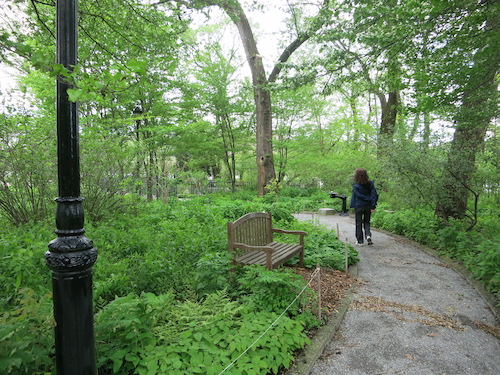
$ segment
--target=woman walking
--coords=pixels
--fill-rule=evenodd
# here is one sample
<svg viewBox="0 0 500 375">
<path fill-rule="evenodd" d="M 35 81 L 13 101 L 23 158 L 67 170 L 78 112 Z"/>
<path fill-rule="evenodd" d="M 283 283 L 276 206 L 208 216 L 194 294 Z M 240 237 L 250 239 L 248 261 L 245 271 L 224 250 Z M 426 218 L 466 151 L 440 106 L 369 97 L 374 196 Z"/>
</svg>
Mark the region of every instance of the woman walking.
<svg viewBox="0 0 500 375">
<path fill-rule="evenodd" d="M 370 181 L 366 170 L 362 168 L 355 169 L 355 172 L 350 207 L 355 209 L 355 234 L 357 242 L 357 245 L 362 246 L 364 242 L 365 237 L 369 246 L 373 244 L 372 240 L 370 227 L 371 213 L 375 211 L 378 199 L 378 195 L 373 181 Z"/>
</svg>

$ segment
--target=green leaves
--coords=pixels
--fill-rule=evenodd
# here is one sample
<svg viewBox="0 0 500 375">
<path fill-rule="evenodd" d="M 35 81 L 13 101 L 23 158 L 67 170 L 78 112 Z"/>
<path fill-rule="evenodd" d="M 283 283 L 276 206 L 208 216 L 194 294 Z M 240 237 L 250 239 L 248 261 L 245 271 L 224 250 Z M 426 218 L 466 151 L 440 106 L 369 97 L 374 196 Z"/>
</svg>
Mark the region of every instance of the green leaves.
<svg viewBox="0 0 500 375">
<path fill-rule="evenodd" d="M 132 71 L 133 72 L 139 75 L 143 75 L 146 74 L 148 65 L 146 61 L 140 61 L 132 59 L 127 62 L 126 67 Z"/>
<path fill-rule="evenodd" d="M 82 66 L 77 66 L 72 72 L 59 64 L 54 64 L 52 74 L 58 76 L 67 81 L 74 87 L 67 90 L 68 96 L 70 101 L 75 102 L 84 100 L 87 101 L 99 101 L 103 96 L 110 95 L 114 95 L 118 92 L 127 89 L 129 85 L 133 83 L 135 76 L 143 76 L 147 74 L 149 64 L 145 61 L 139 61 L 131 58 L 125 65 L 115 64 L 103 69 L 101 78 L 95 76 L 84 70 Z"/>
<path fill-rule="evenodd" d="M 10 301 L 12 309 L 8 312 L 0 313 L 0 373 L 5 374 L 18 374 L 49 373 L 54 366 L 52 358 L 54 351 L 53 345 L 54 339 L 53 334 L 52 299 L 50 294 L 39 294 L 33 289 L 26 288 L 19 291 L 16 297 Z M 6 300 L 0 299 L 5 304 Z"/>
<path fill-rule="evenodd" d="M 179 374 L 218 374 L 235 360 L 231 367 L 230 374 L 267 374 L 270 367 L 275 374 L 284 366 L 289 366 L 293 357 L 293 351 L 304 346 L 308 341 L 301 324 L 288 318 L 284 317 L 263 337 L 252 347 L 255 342 L 276 318 L 276 314 L 254 312 L 253 307 L 229 301 L 225 292 L 208 295 L 205 301 L 199 303 L 187 302 L 172 302 L 169 297 L 144 294 L 139 297 L 131 295 L 117 299 L 104 308 L 97 316 L 96 323 L 99 362 L 101 369 L 107 368 L 114 373 L 152 374 L 156 371 L 174 371 Z M 248 349 L 247 353 L 240 357 Z"/>
<path fill-rule="evenodd" d="M 75 102 L 79 101 L 82 96 L 83 96 L 84 92 L 84 90 L 82 89 L 69 89 L 67 90 L 68 96 L 70 101 Z"/>
</svg>

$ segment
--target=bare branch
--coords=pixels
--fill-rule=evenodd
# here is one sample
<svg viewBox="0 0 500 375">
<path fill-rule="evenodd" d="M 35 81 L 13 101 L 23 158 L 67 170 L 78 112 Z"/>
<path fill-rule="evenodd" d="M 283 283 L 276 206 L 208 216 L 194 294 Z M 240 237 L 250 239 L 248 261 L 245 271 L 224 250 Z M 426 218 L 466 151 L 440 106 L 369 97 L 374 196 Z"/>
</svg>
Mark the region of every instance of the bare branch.
<svg viewBox="0 0 500 375">
<path fill-rule="evenodd" d="M 324 0 L 322 5 L 312 24 L 309 29 L 305 32 L 298 35 L 298 37 L 287 46 L 280 56 L 271 73 L 269 76 L 268 80 L 270 83 L 275 82 L 277 77 L 281 71 L 283 67 L 283 65 L 297 49 L 314 35 L 323 25 L 321 18 L 327 13 L 329 6 L 330 0 Z"/>
<path fill-rule="evenodd" d="M 53 4 L 49 4 L 43 3 L 39 1 L 34 0 L 30 0 L 32 4 L 38 20 L 43 27 L 44 28 L 49 32 L 53 39 L 54 38 L 55 40 L 56 37 L 51 28 L 48 27 L 42 19 L 38 10 L 36 3 L 39 3 L 45 5 L 53 6 Z"/>
</svg>

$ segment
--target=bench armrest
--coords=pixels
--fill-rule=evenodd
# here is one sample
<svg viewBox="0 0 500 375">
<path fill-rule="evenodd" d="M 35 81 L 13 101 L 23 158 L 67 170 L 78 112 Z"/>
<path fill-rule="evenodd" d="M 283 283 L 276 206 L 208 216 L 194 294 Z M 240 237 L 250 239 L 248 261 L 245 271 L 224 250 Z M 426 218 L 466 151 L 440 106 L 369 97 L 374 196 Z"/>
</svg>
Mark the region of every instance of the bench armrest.
<svg viewBox="0 0 500 375">
<path fill-rule="evenodd" d="M 308 235 L 307 234 L 307 232 L 299 230 L 285 230 L 277 228 L 272 228 L 272 232 L 275 233 L 292 234 L 301 236 L 300 237 L 300 244 L 303 245 L 304 245 L 304 236 Z"/>
</svg>

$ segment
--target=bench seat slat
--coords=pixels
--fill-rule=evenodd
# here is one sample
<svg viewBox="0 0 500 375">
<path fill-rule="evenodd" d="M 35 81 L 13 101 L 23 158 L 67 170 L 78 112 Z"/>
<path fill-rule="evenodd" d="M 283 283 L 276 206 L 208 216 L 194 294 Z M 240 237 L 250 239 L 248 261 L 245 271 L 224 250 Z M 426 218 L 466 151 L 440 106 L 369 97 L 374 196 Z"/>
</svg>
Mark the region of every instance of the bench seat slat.
<svg viewBox="0 0 500 375">
<path fill-rule="evenodd" d="M 276 243 L 271 247 L 275 247 L 275 251 L 273 254 L 273 265 L 280 265 L 293 257 L 301 252 L 303 248 L 301 245 L 291 244 Z"/>
<path fill-rule="evenodd" d="M 273 267 L 283 264 L 285 262 L 302 251 L 302 246 L 295 244 L 290 244 L 278 243 L 274 242 L 274 243 L 266 245 L 274 248 L 272 259 Z M 266 265 L 266 251 L 253 250 L 245 253 L 237 257 L 237 262 L 247 265 L 255 264 Z"/>
</svg>

